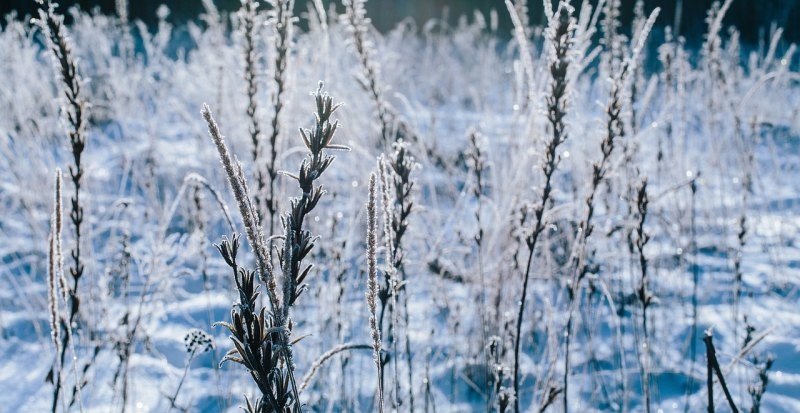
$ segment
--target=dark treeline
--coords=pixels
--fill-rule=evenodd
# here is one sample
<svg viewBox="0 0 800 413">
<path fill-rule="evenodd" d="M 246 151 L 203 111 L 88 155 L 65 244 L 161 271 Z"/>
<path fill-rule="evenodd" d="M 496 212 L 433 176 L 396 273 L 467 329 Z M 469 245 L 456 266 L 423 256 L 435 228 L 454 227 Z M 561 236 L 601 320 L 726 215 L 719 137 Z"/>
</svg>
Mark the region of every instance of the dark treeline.
<svg viewBox="0 0 800 413">
<path fill-rule="evenodd" d="M 367 6 L 369 14 L 377 28 L 384 31 L 389 29 L 406 17 L 412 17 L 419 23 L 429 19 L 447 17 L 452 23 L 460 15 L 471 14 L 473 10 L 489 11 L 493 9 L 498 10 L 501 26 L 507 34 L 511 24 L 505 9 L 504 0 L 370 0 Z M 726 16 L 726 25 L 734 25 L 740 30 L 743 43 L 755 46 L 764 36 L 768 36 L 772 23 L 785 29 L 784 39 L 791 42 L 800 41 L 800 27 L 795 23 L 800 22 L 800 0 L 735 0 Z M 682 3 L 681 24 L 681 34 L 686 36 L 690 43 L 698 43 L 705 31 L 705 15 L 713 0 L 645 0 L 646 11 L 661 6 L 662 12 L 657 26 L 674 25 L 677 5 Z M 175 1 L 153 0 L 130 0 L 130 14 L 133 19 L 140 19 L 148 23 L 155 21 L 155 11 L 159 5 L 166 4 L 171 10 L 171 20 L 179 24 L 195 18 L 202 10 L 201 0 L 181 0 Z M 62 0 L 58 3 L 64 6 L 78 5 L 85 10 L 99 9 L 102 13 L 113 13 L 115 0 Z M 36 8 L 34 0 L 5 0 L 0 3 L 0 14 L 5 15 L 14 10 L 20 15 L 31 14 Z M 541 0 L 529 0 L 531 22 L 539 22 L 543 20 Z M 239 6 L 239 0 L 216 0 L 217 7 L 225 11 L 235 11 Z M 622 0 L 623 22 L 630 23 L 634 0 Z M 297 0 L 297 12 L 301 13 L 307 9 L 307 1 Z M 582 0 L 573 0 L 573 4 L 580 4 Z M 322 0 L 327 6 L 332 0 Z M 340 7 L 339 1 L 332 1 Z"/>
</svg>

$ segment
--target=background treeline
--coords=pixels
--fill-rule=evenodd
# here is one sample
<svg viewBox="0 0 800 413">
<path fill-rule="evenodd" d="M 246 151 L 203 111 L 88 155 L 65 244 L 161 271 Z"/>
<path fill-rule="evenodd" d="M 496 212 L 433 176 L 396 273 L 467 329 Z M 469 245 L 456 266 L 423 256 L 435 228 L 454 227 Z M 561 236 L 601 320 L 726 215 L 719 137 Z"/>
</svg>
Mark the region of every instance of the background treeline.
<svg viewBox="0 0 800 413">
<path fill-rule="evenodd" d="M 366 6 L 375 26 L 382 31 L 388 30 L 407 16 L 413 17 L 418 23 L 433 18 L 447 17 L 452 22 L 462 15 L 471 14 L 473 10 L 489 11 L 493 9 L 498 10 L 500 25 L 510 37 L 511 23 L 505 11 L 504 0 L 373 0 Z M 785 30 L 783 38 L 790 42 L 800 42 L 800 27 L 792 22 L 800 22 L 800 0 L 736 0 L 726 15 L 726 22 L 738 28 L 741 33 L 741 39 L 744 44 L 757 45 L 761 39 L 770 37 L 765 32 L 764 22 L 773 22 Z M 645 9 L 650 10 L 658 6 L 663 10 L 655 29 L 675 23 L 676 9 L 681 5 L 681 33 L 696 41 L 702 38 L 706 26 L 704 18 L 713 0 L 645 0 Z M 171 9 L 171 19 L 177 23 L 195 19 L 202 11 L 202 3 L 198 0 L 165 1 L 161 0 L 139 0 L 130 3 L 130 17 L 152 23 L 156 21 L 156 8 L 164 3 Z M 77 4 L 84 10 L 98 8 L 105 14 L 114 13 L 114 0 L 61 0 L 59 5 L 67 7 Z M 5 15 L 13 11 L 23 15 L 33 13 L 36 3 L 32 0 L 6 0 L 0 3 L 0 14 Z M 543 21 L 542 3 L 533 0 L 530 4 L 530 21 L 539 24 Z M 622 0 L 622 23 L 627 26 L 631 24 L 634 0 Z M 239 9 L 239 0 L 219 0 L 218 7 L 222 10 L 230 12 Z M 306 3 L 298 1 L 296 12 L 302 13 Z M 577 6 L 582 2 L 577 0 L 572 2 Z M 331 0 L 323 0 L 327 5 Z"/>
</svg>

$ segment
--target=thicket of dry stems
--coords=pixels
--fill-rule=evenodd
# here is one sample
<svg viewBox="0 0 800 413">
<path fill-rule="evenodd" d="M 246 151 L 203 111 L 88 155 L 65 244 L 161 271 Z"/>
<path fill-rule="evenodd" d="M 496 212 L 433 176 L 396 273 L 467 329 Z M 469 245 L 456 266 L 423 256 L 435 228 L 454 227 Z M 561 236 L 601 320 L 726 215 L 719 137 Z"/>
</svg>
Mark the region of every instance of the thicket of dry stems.
<svg viewBox="0 0 800 413">
<path fill-rule="evenodd" d="M 619 0 L 600 2 L 594 10 L 587 1 L 577 16 L 569 1 L 560 1 L 554 10 L 548 7 L 541 63 L 534 59 L 536 31 L 529 21 L 527 0 L 505 1 L 513 23 L 521 101 L 512 126 L 526 152 L 507 166 L 497 160 L 506 154 L 475 128 L 469 130 L 466 152 L 450 158 L 435 151 L 390 102 L 364 0 L 343 0 L 342 28 L 355 54 L 358 84 L 373 110 L 346 115 L 365 119 L 367 144 L 357 143 L 357 153 L 379 158 L 367 186 L 366 228 L 357 225 L 358 243 L 346 257 L 346 243 L 333 236 L 343 225 L 338 217 L 317 237 L 319 217 L 338 206 L 319 183 L 335 159 L 329 151 L 351 149 L 333 141 L 340 124 L 331 117 L 340 108 L 319 84 L 314 99 L 313 123 L 292 142 L 286 142 L 295 49 L 302 35 L 295 32 L 294 0 L 269 0 L 265 12 L 255 0 L 244 0 L 233 22 L 241 38 L 240 106 L 224 104 L 221 79 L 215 111 L 244 108 L 245 127 L 217 123 L 208 104 L 201 111 L 237 209 L 252 259 L 243 257 L 240 237 L 223 198 L 202 175 L 188 174 L 157 226 L 154 249 L 166 246 L 167 233 L 183 199 L 191 196 L 193 220 L 201 245 L 220 228 L 207 222 L 210 209 L 200 192 L 208 191 L 231 233 L 215 246 L 229 271 L 224 284 L 236 286 L 229 320 L 216 323 L 229 331 L 232 348 L 220 359 L 244 366 L 257 397 L 245 397 L 243 408 L 250 413 L 315 411 L 313 393 L 335 388 L 343 395 L 323 394 L 334 410 L 365 404 L 344 376 L 353 372 L 344 357 L 337 386 L 316 383 L 331 359 L 356 350 L 371 350 L 375 371 L 370 411 L 437 411 L 431 366 L 441 378 L 449 374 L 451 407 L 456 405 L 456 375 L 463 376 L 485 411 L 578 411 L 585 392 L 573 377 L 584 372 L 599 383 L 597 340 L 608 340 L 618 361 L 612 382 L 623 391 L 604 396 L 623 411 L 630 407 L 623 338 L 626 325 L 633 330 L 642 393 L 637 407 L 648 412 L 660 403 L 656 375 L 665 370 L 654 349 L 665 334 L 657 328 L 659 273 L 651 238 L 670 232 L 659 227 L 669 218 L 662 197 L 680 192 L 689 216 L 675 219 L 686 249 L 678 258 L 692 267 L 684 410 L 697 409 L 700 394 L 690 394 L 695 378 L 701 301 L 698 233 L 701 172 L 694 170 L 672 189 L 662 185 L 670 166 L 661 164 L 677 152 L 675 141 L 686 132 L 682 123 L 689 66 L 682 41 L 668 30 L 657 55 L 663 71 L 649 80 L 644 61 L 658 9 L 646 15 L 643 1 L 636 1 L 631 36 L 623 33 Z M 115 298 L 123 303 L 122 326 L 115 330 L 88 325 L 81 303 L 91 298 L 78 287 L 87 267 L 83 161 L 89 126 L 87 97 L 64 21 L 50 2 L 41 2 L 37 21 L 54 62 L 71 157 L 68 177 L 74 189 L 68 207 L 72 233 L 67 280 L 62 255 L 62 177 L 57 171 L 47 255 L 47 308 L 54 359 L 48 380 L 53 384 L 52 412 L 83 409 L 83 393 L 105 338 L 113 341 L 119 363 L 112 381 L 125 412 L 129 402 L 128 366 L 139 341 L 146 342 L 142 317 L 150 292 L 162 285 L 146 276 L 136 304 L 130 303 L 132 264 L 130 229 L 119 236 L 119 254 L 114 260 Z M 732 320 L 735 340 L 739 340 L 740 306 L 746 288 L 743 255 L 750 242 L 749 217 L 756 176 L 757 114 L 749 125 L 742 103 L 732 103 L 742 73 L 729 67 L 738 46 L 722 44 L 722 20 L 732 1 L 715 2 L 707 16 L 708 33 L 701 49 L 703 82 L 707 83 L 710 112 L 701 122 L 712 131 L 730 118 L 744 168 L 731 250 Z M 443 257 L 425 260 L 421 237 L 460 242 L 429 223 L 432 215 L 418 207 L 440 196 L 441 188 L 420 176 L 421 163 L 470 181 L 470 225 L 455 251 L 464 251 L 465 266 L 449 265 Z M 335 317 L 345 318 L 348 274 L 360 272 L 357 285 L 365 291 L 366 326 L 351 343 L 344 322 L 337 320 L 334 345 L 317 352 L 300 345 L 316 325 L 305 318 L 330 279 L 337 284 Z M 571 120 L 583 114 L 578 91 L 592 70 L 608 83 L 600 88 L 607 96 L 597 150 L 583 170 L 571 164 L 561 169 L 581 131 Z M 751 380 L 746 389 L 752 413 L 760 410 L 775 358 L 752 354 L 761 339 L 744 316 L 746 336 L 732 363 L 749 356 Z M 731 411 L 743 402 L 729 389 L 728 370 L 720 366 L 710 331 L 703 338 L 706 348 L 706 409 L 714 411 L 714 387 L 721 387 Z M 664 134 L 659 134 L 654 168 L 644 168 L 641 134 L 652 116 L 654 90 L 663 86 L 664 109 L 679 112 L 664 117 Z M 187 358 L 179 379 L 166 396 L 170 410 L 182 409 L 180 396 L 194 359 L 214 349 L 213 339 L 201 330 L 186 335 Z M 212 318 L 213 259 L 201 250 L 198 268 Z M 441 327 L 468 340 L 431 349 L 421 343 L 418 330 L 428 330 L 434 343 Z M 203 1 L 210 30 L 218 31 L 217 46 L 222 45 L 227 23 L 212 1 Z M 243 165 L 220 130 L 225 127 L 244 135 L 250 157 Z M 445 290 L 465 288 L 476 307 L 472 321 Z M 130 37 L 127 1 L 116 2 L 120 26 Z M 633 286 L 606 276 L 603 269 L 624 271 L 628 265 Z M 602 300 L 609 304 L 609 321 L 592 326 L 597 308 Z M 303 158 L 296 171 L 280 171 L 277 166 L 291 160 L 301 146 Z M 620 244 L 621 260 L 603 254 L 601 240 Z M 447 354 L 451 363 L 444 367 L 429 365 L 433 351 Z M 763 59 L 767 68 L 775 62 L 778 32 Z M 319 24 L 331 36 L 325 9 L 315 1 Z M 153 254 L 151 272 L 167 267 L 169 259 Z M 264 90 L 271 96 L 266 122 L 261 109 Z M 639 316 L 626 320 L 626 305 L 636 304 Z M 148 158 L 146 175 L 155 178 L 155 160 Z M 308 288 L 319 273 L 327 278 L 316 288 Z M 150 181 L 149 197 L 157 200 L 159 190 Z M 296 196 L 278 202 L 296 183 Z M 762 70 L 760 83 L 779 76 Z M 414 319 L 421 304 L 425 320 Z M 265 25 L 272 41 L 262 42 Z M 586 359 L 578 370 L 576 352 Z M 614 328 L 613 339 L 600 331 Z M 220 64 L 220 80 L 228 69 Z"/>
</svg>

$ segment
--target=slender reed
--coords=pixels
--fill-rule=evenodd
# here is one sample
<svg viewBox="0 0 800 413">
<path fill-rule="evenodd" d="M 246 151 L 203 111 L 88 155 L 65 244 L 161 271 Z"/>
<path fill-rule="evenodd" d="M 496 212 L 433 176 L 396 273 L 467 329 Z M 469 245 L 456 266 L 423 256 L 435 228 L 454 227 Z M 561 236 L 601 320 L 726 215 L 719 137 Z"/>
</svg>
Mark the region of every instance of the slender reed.
<svg viewBox="0 0 800 413">
<path fill-rule="evenodd" d="M 367 239 L 367 258 L 368 266 L 366 299 L 370 315 L 369 320 L 372 341 L 373 357 L 377 370 L 378 411 L 382 413 L 384 404 L 383 389 L 383 365 L 381 355 L 381 333 L 377 317 L 377 302 L 379 291 L 377 279 L 377 235 L 376 190 L 376 177 L 374 172 L 370 175 L 369 188 L 369 195 L 367 207 L 368 218 Z"/>
<path fill-rule="evenodd" d="M 78 69 L 64 22 L 64 17 L 56 13 L 54 2 L 39 0 L 39 17 L 36 22 L 45 34 L 59 78 L 66 103 L 61 109 L 66 122 L 66 132 L 69 138 L 74 163 L 68 169 L 74 188 L 69 216 L 74 228 L 74 245 L 71 252 L 72 262 L 69 270 L 73 283 L 67 291 L 70 303 L 68 322 L 71 327 L 79 312 L 78 284 L 84 272 L 84 265 L 81 254 L 82 225 L 84 218 L 84 212 L 80 197 L 84 171 L 82 161 L 82 156 L 86 142 L 85 130 L 88 104 L 84 99 L 81 89 L 83 81 L 79 74 Z"/>
<path fill-rule="evenodd" d="M 84 172 L 82 157 L 86 142 L 85 132 L 88 112 L 88 104 L 84 99 L 81 88 L 83 81 L 79 73 L 76 61 L 73 55 L 71 43 L 64 22 L 64 17 L 56 13 L 56 4 L 50 1 L 36 0 L 39 5 L 36 23 L 45 35 L 48 48 L 51 52 L 52 60 L 58 74 L 58 78 L 66 103 L 60 108 L 65 121 L 65 131 L 69 139 L 73 162 L 68 168 L 74 191 L 70 201 L 70 211 L 69 216 L 74 232 L 74 244 L 70 254 L 72 261 L 69 270 L 72 281 L 71 285 L 64 284 L 64 293 L 68 298 L 68 314 L 66 321 L 67 334 L 62 335 L 62 339 L 59 369 L 64 368 L 66 347 L 75 348 L 70 341 L 73 335 L 72 331 L 79 317 L 80 301 L 78 293 L 79 282 L 84 272 L 84 264 L 81 253 L 82 235 L 82 226 L 84 219 L 84 211 L 81 199 L 81 188 Z M 54 393 L 53 410 L 55 412 L 58 396 L 58 386 Z M 79 392 L 80 384 L 76 381 L 75 385 Z"/>
<path fill-rule="evenodd" d="M 510 0 L 506 0 L 505 3 L 514 27 L 514 37 L 519 46 L 520 62 L 526 78 L 527 88 L 527 93 L 520 103 L 523 111 L 531 104 L 535 97 L 536 92 L 535 87 L 535 74 L 534 67 L 531 55 L 531 48 L 529 40 L 530 30 L 528 26 L 527 9 L 526 1 L 518 1 L 514 3 Z"/>
<path fill-rule="evenodd" d="M 638 103 L 639 99 L 644 98 L 639 96 L 640 92 L 646 92 L 643 88 L 643 71 L 641 65 L 636 64 L 632 69 L 631 78 L 628 95 L 629 105 L 629 121 L 630 129 L 635 136 L 639 132 L 638 111 Z M 633 11 L 634 15 L 632 25 L 633 33 L 640 33 L 646 23 L 644 11 L 644 0 L 636 0 Z"/>
<path fill-rule="evenodd" d="M 274 39 L 275 55 L 273 77 L 276 88 L 272 95 L 273 114 L 271 121 L 271 132 L 268 139 L 269 149 L 269 157 L 265 164 L 269 181 L 269 191 L 264 195 L 266 209 L 269 214 L 269 231 L 271 235 L 275 234 L 275 224 L 278 207 L 276 192 L 276 182 L 278 177 L 277 158 L 280 130 L 280 118 L 284 104 L 286 90 L 288 86 L 287 77 L 287 66 L 292 43 L 292 37 L 295 17 L 293 16 L 294 0 L 271 0 L 272 9 L 270 13 L 270 22 L 274 29 Z"/>
<path fill-rule="evenodd" d="M 65 350 L 62 346 L 61 339 L 61 326 L 64 321 L 59 309 L 60 296 L 59 287 L 61 287 L 61 292 L 65 292 L 63 289 L 65 285 L 63 278 L 63 265 L 61 247 L 62 219 L 62 179 L 61 170 L 57 168 L 55 185 L 53 213 L 51 219 L 51 231 L 49 239 L 48 294 L 48 302 L 50 318 L 51 337 L 54 345 L 55 357 L 49 379 L 54 385 L 54 397 L 51 411 L 55 413 L 60 400 L 59 396 L 62 384 L 62 366 L 59 362 L 61 355 Z M 62 407 L 65 412 L 67 407 Z"/>
<path fill-rule="evenodd" d="M 238 15 L 240 22 L 240 29 L 243 40 L 244 76 L 246 86 L 247 106 L 246 111 L 249 123 L 248 128 L 252 145 L 251 152 L 253 162 L 254 176 L 256 183 L 254 198 L 255 211 L 260 221 L 264 218 L 262 205 L 264 196 L 263 192 L 266 185 L 261 163 L 262 142 L 263 138 L 258 113 L 258 103 L 257 99 L 259 87 L 258 80 L 260 69 L 258 62 L 260 57 L 257 51 L 258 31 L 261 25 L 258 9 L 258 0 L 242 0 L 242 5 Z"/>
<path fill-rule="evenodd" d="M 398 323 L 396 316 L 398 311 L 397 304 L 400 283 L 398 279 L 398 270 L 396 266 L 394 240 L 396 234 L 393 229 L 394 218 L 393 199 L 391 192 L 391 185 L 389 180 L 390 170 L 385 159 L 381 157 L 378 162 L 378 167 L 381 184 L 382 205 L 383 209 L 385 265 L 383 281 L 379 288 L 378 297 L 380 301 L 380 315 L 378 321 L 382 331 L 386 331 L 386 340 L 391 348 L 391 357 L 383 359 L 383 363 L 392 362 L 393 374 L 392 408 L 396 410 L 399 406 L 399 389 L 398 358 L 396 331 Z M 384 329 L 384 319 L 388 326 Z M 388 311 L 388 317 L 385 316 Z"/>
<path fill-rule="evenodd" d="M 748 224 L 747 217 L 750 197 L 753 191 L 752 177 L 754 164 L 754 154 L 752 149 L 749 144 L 742 142 L 745 146 L 744 155 L 744 175 L 742 180 L 741 211 L 738 221 L 737 236 L 737 244 L 733 254 L 734 279 L 733 292 L 733 310 L 734 336 L 738 338 L 739 328 L 739 307 L 742 296 L 742 284 L 743 278 L 742 261 L 747 241 L 748 229 Z M 751 127 L 752 135 L 755 135 L 755 119 Z"/>
<path fill-rule="evenodd" d="M 483 255 L 484 243 L 484 235 L 483 206 L 486 181 L 486 162 L 484 150 L 479 142 L 481 137 L 478 131 L 473 129 L 469 133 L 469 149 L 467 153 L 467 162 L 475 181 L 471 189 L 472 195 L 476 198 L 477 207 L 474 215 L 478 228 L 474 238 L 474 242 L 477 249 L 478 277 L 480 285 L 478 304 L 478 313 L 481 323 L 481 348 L 486 350 L 489 345 L 488 321 L 486 292 L 488 287 L 485 279 Z M 484 371 L 485 376 L 489 377 L 490 361 L 491 357 L 488 351 L 484 351 L 485 360 Z M 487 410 L 491 408 L 492 398 L 491 394 L 486 395 Z M 521 6 L 517 3 L 518 7 L 523 7 L 526 13 L 528 8 L 523 1 Z"/>
<path fill-rule="evenodd" d="M 527 296 L 531 267 L 537 241 L 545 226 L 544 216 L 551 196 L 552 189 L 551 180 L 561 158 L 557 152 L 558 148 L 567 138 L 565 121 L 567 100 L 568 70 L 570 59 L 569 53 L 574 33 L 574 24 L 572 16 L 573 9 L 567 2 L 561 2 L 557 11 L 551 19 L 548 35 L 553 48 L 550 58 L 550 72 L 553 77 L 550 89 L 550 94 L 547 98 L 547 112 L 548 120 L 552 129 L 552 137 L 547 143 L 542 169 L 544 176 L 544 183 L 539 204 L 534 209 L 535 222 L 532 230 L 526 237 L 526 243 L 528 250 L 528 257 L 523 282 L 523 287 L 517 317 L 514 350 L 514 371 L 513 375 L 514 407 L 515 413 L 520 413 L 519 400 L 519 356 L 522 337 L 522 326 Z"/>
<path fill-rule="evenodd" d="M 54 206 L 52 218 L 52 231 L 50 237 L 48 295 L 52 338 L 56 348 L 56 360 L 47 379 L 54 384 L 54 397 L 51 411 L 56 412 L 59 400 L 62 404 L 62 408 L 65 412 L 77 401 L 80 411 L 83 412 L 83 406 L 81 390 L 82 383 L 79 377 L 77 365 L 77 355 L 73 338 L 73 330 L 67 324 L 67 319 L 60 313 L 58 300 L 62 298 L 65 306 L 69 307 L 68 285 L 64 273 L 62 243 L 63 213 L 62 194 L 62 175 L 61 170 L 57 168 L 54 195 Z M 72 389 L 72 398 L 69 403 L 59 397 L 63 386 L 62 373 L 66 352 L 69 351 L 73 360 L 71 364 L 75 383 Z M 62 335 L 62 329 L 65 336 L 59 342 L 58 337 Z"/>
<path fill-rule="evenodd" d="M 80 200 L 82 179 L 84 171 L 81 159 L 86 142 L 85 130 L 86 126 L 87 104 L 81 91 L 82 78 L 78 72 L 78 68 L 73 56 L 71 43 L 64 22 L 64 17 L 56 13 L 54 3 L 39 0 L 39 16 L 37 23 L 44 33 L 47 39 L 47 45 L 51 52 L 66 103 L 61 109 L 63 115 L 65 119 L 74 164 L 69 166 L 69 173 L 75 190 L 70 201 L 71 207 L 69 216 L 75 231 L 75 244 L 70 254 L 72 258 L 72 264 L 69 271 L 74 283 L 69 289 L 70 307 L 69 320 L 70 326 L 77 316 L 80 303 L 77 295 L 78 285 L 84 270 L 84 266 L 81 257 L 81 225 L 83 221 L 83 206 Z"/>
<path fill-rule="evenodd" d="M 365 5 L 367 0 L 342 0 L 345 10 L 343 18 L 351 35 L 352 44 L 358 56 L 362 71 L 362 76 L 358 78 L 359 82 L 363 89 L 369 93 L 376 107 L 377 113 L 381 126 L 382 145 L 386 149 L 394 139 L 392 132 L 392 118 L 389 105 L 384 98 L 378 77 L 379 67 L 375 61 L 374 54 L 374 45 L 369 35 L 370 20 L 367 16 Z"/>
<path fill-rule="evenodd" d="M 403 238 L 407 231 L 409 224 L 409 218 L 414 207 L 413 191 L 416 184 L 410 175 L 417 166 L 414 158 L 408 153 L 406 146 L 403 142 L 399 142 L 394 145 L 395 149 L 391 159 L 380 162 L 381 171 L 382 197 L 384 212 L 384 218 L 387 246 L 387 265 L 391 266 L 395 288 L 390 289 L 393 300 L 392 308 L 396 310 L 396 299 L 400 300 L 401 307 L 405 327 L 404 344 L 404 352 L 407 369 L 409 387 L 408 391 L 410 412 L 414 412 L 413 371 L 412 354 L 409 333 L 411 331 L 408 307 L 409 295 L 407 287 L 408 281 L 405 269 L 405 253 L 403 245 Z M 385 285 L 386 291 L 389 292 L 389 285 Z"/>
<path fill-rule="evenodd" d="M 642 310 L 642 331 L 643 337 L 642 350 L 642 354 L 640 358 L 642 377 L 642 383 L 645 402 L 644 406 L 647 413 L 651 412 L 650 371 L 650 342 L 647 310 L 655 298 L 649 287 L 648 271 L 648 263 L 645 255 L 644 250 L 650 238 L 646 232 L 644 226 L 648 211 L 647 179 L 643 178 L 637 192 L 636 203 L 635 207 L 637 212 L 638 220 L 635 232 L 635 246 L 639 257 L 640 277 L 640 283 L 637 289 L 637 297 L 640 303 Z"/>
<path fill-rule="evenodd" d="M 285 334 L 280 334 L 281 326 L 276 324 L 273 317 L 282 314 L 270 256 L 251 204 L 242 173 L 240 168 L 235 167 L 223 137 L 207 105 L 204 105 L 202 113 L 207 123 L 210 135 L 217 148 L 244 223 L 248 240 L 256 258 L 257 273 L 266 285 L 271 313 L 266 313 L 266 307 L 259 308 L 257 299 L 260 294 L 256 285 L 256 272 L 250 271 L 238 265 L 237 256 L 239 245 L 239 237 L 234 234 L 230 240 L 226 239 L 216 246 L 221 255 L 232 271 L 239 295 L 239 303 L 235 305 L 231 311 L 231 323 L 217 323 L 230 330 L 234 347 L 223 357 L 221 364 L 229 360 L 246 366 L 262 395 L 256 401 L 254 406 L 246 399 L 246 408 L 249 413 L 256 413 L 268 408 L 278 412 L 288 408 L 293 412 L 299 410 L 299 403 L 286 384 L 288 380 L 286 369 L 282 368 L 289 362 L 280 363 Z"/>
<path fill-rule="evenodd" d="M 277 285 L 272 273 L 272 267 L 270 255 L 257 217 L 250 201 L 250 196 L 246 189 L 246 185 L 237 161 L 236 166 L 217 124 L 212 115 L 208 105 L 204 105 L 201 112 L 207 124 L 211 138 L 217 149 L 244 224 L 247 239 L 256 258 L 258 274 L 266 286 L 271 307 L 277 314 L 278 304 Z"/>
<path fill-rule="evenodd" d="M 697 348 L 698 297 L 699 275 L 697 235 L 697 208 L 696 204 L 698 187 L 697 180 L 700 176 L 699 171 L 696 176 L 690 181 L 690 210 L 689 217 L 690 221 L 689 225 L 690 247 L 692 259 L 691 263 L 692 281 L 692 296 L 691 300 L 692 314 L 692 324 L 690 334 L 690 372 L 685 392 L 684 413 L 688 413 L 690 392 L 694 384 L 694 374 L 692 374 L 695 367 Z"/>
<path fill-rule="evenodd" d="M 513 3 L 514 8 L 519 19 L 525 35 L 529 38 L 531 35 L 532 31 L 529 14 L 528 0 L 514 0 Z"/>
</svg>

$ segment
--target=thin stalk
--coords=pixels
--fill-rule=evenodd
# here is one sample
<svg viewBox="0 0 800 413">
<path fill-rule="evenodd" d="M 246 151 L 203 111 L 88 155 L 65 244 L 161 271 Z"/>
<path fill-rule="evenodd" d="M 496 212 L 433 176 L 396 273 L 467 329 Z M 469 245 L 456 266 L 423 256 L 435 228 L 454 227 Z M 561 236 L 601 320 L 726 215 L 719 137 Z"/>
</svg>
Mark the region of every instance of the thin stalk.
<svg viewBox="0 0 800 413">
<path fill-rule="evenodd" d="M 258 17 L 258 3 L 254 0 L 243 0 L 239 16 L 244 44 L 244 77 L 246 84 L 247 106 L 246 111 L 249 123 L 248 127 L 252 146 L 251 152 L 254 168 L 254 177 L 256 181 L 256 186 L 254 199 L 255 205 L 255 211 L 259 221 L 263 221 L 263 193 L 265 185 L 263 172 L 260 163 L 262 150 L 261 145 L 262 138 L 261 133 L 261 128 L 258 116 L 258 104 L 257 100 L 258 90 L 258 74 L 260 70 L 257 63 L 259 58 L 257 50 L 257 31 L 260 25 Z"/>
<path fill-rule="evenodd" d="M 377 371 L 377 379 L 378 409 L 379 413 L 383 413 L 384 400 L 383 387 L 383 364 L 381 356 L 381 335 L 380 326 L 376 314 L 379 291 L 377 280 L 377 242 L 376 183 L 376 177 L 374 173 L 370 175 L 369 188 L 369 198 L 367 206 L 368 217 L 367 248 L 367 258 L 368 266 L 367 289 L 366 298 L 370 316 L 369 323 L 371 334 L 373 350 L 373 356 Z"/>
<path fill-rule="evenodd" d="M 642 353 L 640 357 L 643 390 L 645 401 L 644 406 L 647 413 L 651 412 L 650 373 L 650 345 L 648 323 L 648 315 L 647 311 L 651 303 L 654 296 L 649 289 L 648 270 L 648 263 L 644 251 L 650 237 L 645 232 L 644 226 L 647 215 L 648 209 L 647 178 L 643 179 L 637 192 L 636 207 L 638 218 L 638 223 L 635 233 L 635 246 L 638 253 L 639 261 L 639 268 L 641 277 L 637 295 L 642 308 L 642 323 L 643 345 Z"/>
<path fill-rule="evenodd" d="M 520 413 L 519 374 L 519 356 L 522 337 L 522 327 L 532 262 L 538 238 L 544 228 L 544 214 L 548 206 L 552 190 L 552 177 L 561 158 L 557 153 L 558 147 L 567 139 L 566 126 L 564 121 L 566 101 L 568 67 L 569 63 L 568 53 L 571 45 L 574 28 L 571 15 L 573 9 L 567 4 L 562 2 L 557 13 L 557 18 L 553 16 L 549 31 L 553 49 L 550 66 L 550 71 L 553 77 L 550 94 L 547 99 L 548 113 L 548 119 L 552 128 L 552 136 L 547 145 L 542 169 L 544 176 L 544 186 L 542 190 L 540 203 L 534 208 L 535 223 L 532 231 L 526 238 L 528 254 L 523 281 L 523 287 L 517 316 L 514 349 L 514 374 L 513 378 L 514 402 L 514 413 Z"/>
<path fill-rule="evenodd" d="M 693 281 L 691 306 L 692 304 L 692 325 L 690 337 L 690 373 L 685 395 L 684 413 L 688 413 L 690 391 L 694 384 L 694 377 L 693 373 L 696 360 L 697 346 L 697 323 L 699 270 L 697 261 L 698 255 L 696 225 L 696 212 L 697 182 L 697 177 L 690 181 L 691 200 L 690 201 L 690 246 L 692 258 L 691 263 L 692 279 Z"/>
<path fill-rule="evenodd" d="M 271 132 L 269 136 L 269 157 L 266 167 L 269 180 L 269 191 L 266 195 L 266 209 L 270 216 L 269 221 L 269 234 L 275 234 L 275 218 L 278 213 L 278 208 L 276 192 L 276 183 L 278 175 L 277 160 L 280 130 L 280 117 L 285 104 L 284 100 L 287 87 L 287 73 L 288 57 L 291 45 L 291 39 L 294 20 L 293 12 L 294 0 L 273 0 L 272 21 L 275 32 L 274 44 L 275 48 L 275 56 L 273 78 L 276 89 L 272 97 L 273 113 L 271 124 Z"/>
<path fill-rule="evenodd" d="M 74 189 L 70 202 L 71 207 L 69 217 L 74 229 L 74 245 L 70 253 L 72 261 L 69 271 L 73 283 L 63 292 L 68 298 L 69 315 L 65 319 L 65 333 L 62 338 L 59 370 L 63 369 L 67 348 L 72 352 L 74 371 L 77 358 L 72 340 L 74 324 L 78 321 L 80 301 L 78 294 L 79 282 L 84 272 L 84 265 L 81 252 L 82 236 L 82 224 L 84 220 L 84 211 L 81 199 L 81 189 L 84 172 L 82 157 L 86 142 L 85 131 L 88 105 L 82 95 L 81 86 L 83 81 L 78 72 L 78 67 L 73 55 L 69 37 L 64 22 L 64 17 L 55 12 L 56 5 L 50 1 L 36 0 L 39 5 L 37 23 L 47 37 L 47 45 L 51 52 L 52 58 L 66 103 L 61 109 L 65 122 L 73 159 L 73 163 L 68 169 Z M 83 410 L 80 394 L 80 384 L 76 373 L 76 381 L 75 386 L 81 410 Z M 53 411 L 55 409 L 59 395 L 59 384 L 54 394 Z"/>
<path fill-rule="evenodd" d="M 707 363 L 707 375 L 708 397 L 708 413 L 714 413 L 713 381 L 712 372 L 716 374 L 730 408 L 733 413 L 739 413 L 738 409 L 729 390 L 716 357 L 716 352 L 713 343 L 713 336 L 710 330 L 705 332 L 704 338 L 703 338 L 706 348 L 708 362 Z"/>
</svg>

